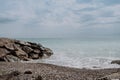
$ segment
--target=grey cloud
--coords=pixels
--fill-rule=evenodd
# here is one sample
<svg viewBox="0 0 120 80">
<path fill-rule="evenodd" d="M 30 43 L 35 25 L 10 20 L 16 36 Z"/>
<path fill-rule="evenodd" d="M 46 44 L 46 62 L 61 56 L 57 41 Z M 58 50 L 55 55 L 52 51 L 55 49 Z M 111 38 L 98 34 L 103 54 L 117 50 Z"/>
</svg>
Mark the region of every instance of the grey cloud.
<svg viewBox="0 0 120 80">
<path fill-rule="evenodd" d="M 93 32 L 97 34 L 98 30 L 99 32 L 103 30 L 102 28 L 106 26 L 109 31 L 105 33 L 111 34 L 110 31 L 112 31 L 112 26 L 114 26 L 114 25 L 119 26 L 120 16 L 119 11 L 119 6 L 116 0 L 112 6 L 112 4 L 113 0 L 69 0 L 25 0 L 12 0 L 10 1 L 6 0 L 4 1 L 0 1 L 0 10 L 1 11 L 0 16 L 0 26 L 4 26 L 0 28 L 0 32 L 9 35 L 10 32 L 11 34 L 11 36 L 20 36 L 20 35 L 25 37 L 27 36 L 32 37 L 37 36 L 35 37 L 54 36 L 66 36 L 70 34 L 73 36 L 78 36 L 82 33 L 88 34 L 91 32 Z M 97 27 L 95 30 L 93 26 L 100 27 L 101 27 L 101 30 L 99 31 L 99 29 Z M 115 29 L 113 32 L 118 31 L 116 32 L 120 32 L 119 30 Z M 11 26 L 11 30 L 9 30 L 9 26 Z M 116 3 L 118 6 L 115 5 Z M 15 27 L 18 26 L 17 28 Z M 19 30 L 18 28 L 19 26 Z"/>
<path fill-rule="evenodd" d="M 16 20 L 8 18 L 4 18 L 0 17 L 0 23 L 4 24 L 5 23 L 15 22 Z"/>
</svg>

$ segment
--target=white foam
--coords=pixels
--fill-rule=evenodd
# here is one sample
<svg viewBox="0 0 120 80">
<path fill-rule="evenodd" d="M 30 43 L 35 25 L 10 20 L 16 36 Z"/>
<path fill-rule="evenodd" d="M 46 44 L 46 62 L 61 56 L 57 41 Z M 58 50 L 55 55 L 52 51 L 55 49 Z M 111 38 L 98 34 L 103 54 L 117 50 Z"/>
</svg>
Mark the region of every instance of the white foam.
<svg viewBox="0 0 120 80">
<path fill-rule="evenodd" d="M 115 64 L 111 64 L 112 59 L 113 60 L 116 60 L 118 58 L 106 57 L 91 57 L 77 58 L 69 57 L 65 54 L 61 53 L 60 52 L 58 56 L 58 54 L 54 54 L 54 55 L 47 59 L 32 61 L 29 62 L 38 63 L 46 63 L 53 64 L 61 66 L 65 66 L 69 67 L 80 68 L 95 69 L 99 69 L 110 68 L 120 68 L 120 65 Z"/>
<path fill-rule="evenodd" d="M 109 41 L 104 40 L 106 41 L 93 40 L 95 41 L 88 40 L 72 39 L 42 39 L 41 41 L 40 39 L 40 43 L 42 42 L 43 45 L 48 47 L 52 49 L 54 53 L 50 58 L 41 60 L 31 61 L 29 62 L 42 63 L 46 63 L 58 65 L 62 66 L 66 66 L 78 68 L 88 68 L 92 69 L 96 68 L 94 69 L 101 68 L 99 69 L 104 68 L 120 68 L 120 65 L 115 64 L 111 64 L 111 61 L 114 60 L 120 59 L 120 41 L 119 39 L 117 43 L 116 40 L 111 41 L 107 40 Z M 39 42 L 39 40 L 35 40 L 37 41 Z"/>
</svg>

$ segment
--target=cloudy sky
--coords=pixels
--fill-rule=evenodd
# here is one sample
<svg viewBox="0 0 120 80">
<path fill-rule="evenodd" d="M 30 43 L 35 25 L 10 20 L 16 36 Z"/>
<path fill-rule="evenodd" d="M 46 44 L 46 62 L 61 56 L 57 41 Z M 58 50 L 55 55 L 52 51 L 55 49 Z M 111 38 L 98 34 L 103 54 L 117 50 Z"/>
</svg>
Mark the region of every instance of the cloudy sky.
<svg viewBox="0 0 120 80">
<path fill-rule="evenodd" d="M 120 0 L 0 0 L 0 36 L 7 37 L 71 37 L 90 36 L 120 36 Z"/>
</svg>

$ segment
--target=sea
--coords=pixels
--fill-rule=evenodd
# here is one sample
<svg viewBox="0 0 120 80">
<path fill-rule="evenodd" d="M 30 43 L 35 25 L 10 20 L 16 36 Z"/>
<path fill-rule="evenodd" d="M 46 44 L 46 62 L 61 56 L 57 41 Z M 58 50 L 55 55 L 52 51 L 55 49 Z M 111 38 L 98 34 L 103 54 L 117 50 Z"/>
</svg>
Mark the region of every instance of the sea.
<svg viewBox="0 0 120 80">
<path fill-rule="evenodd" d="M 54 54 L 50 57 L 45 59 L 39 60 L 30 61 L 28 62 L 37 63 L 45 63 L 57 65 L 62 66 L 64 66 L 76 68 L 96 69 L 114 68 L 120 68 L 120 65 L 115 64 L 111 64 L 111 61 L 114 60 L 120 60 L 120 38 L 115 39 L 113 38 L 109 39 L 108 37 L 107 39 L 105 38 L 100 39 L 98 38 L 94 39 L 96 38 L 18 38 L 21 40 L 34 42 L 42 44 L 44 46 L 49 48 L 53 50 Z"/>
</svg>

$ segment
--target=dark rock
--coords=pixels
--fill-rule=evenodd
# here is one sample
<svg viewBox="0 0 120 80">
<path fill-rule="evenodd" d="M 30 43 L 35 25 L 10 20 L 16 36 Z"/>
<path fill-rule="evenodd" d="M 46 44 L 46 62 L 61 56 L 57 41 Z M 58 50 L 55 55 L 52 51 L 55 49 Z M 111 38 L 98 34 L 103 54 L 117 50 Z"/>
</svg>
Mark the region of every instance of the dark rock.
<svg viewBox="0 0 120 80">
<path fill-rule="evenodd" d="M 9 44 L 5 44 L 5 47 L 9 50 L 15 50 L 14 45 L 11 43 L 7 43 Z"/>
<path fill-rule="evenodd" d="M 18 71 L 14 71 L 12 72 L 4 75 L 0 75 L 0 80 L 20 80 L 22 79 L 18 79 L 18 77 L 21 73 Z"/>
<path fill-rule="evenodd" d="M 39 59 L 39 54 L 33 53 L 29 53 L 29 57 L 32 59 Z"/>
<path fill-rule="evenodd" d="M 34 49 L 34 51 L 33 52 L 38 54 L 42 52 L 38 49 Z"/>
<path fill-rule="evenodd" d="M 43 46 L 39 43 L 40 44 L 29 42 L 27 43 L 31 44 L 31 47 L 35 48 L 39 48 Z"/>
<path fill-rule="evenodd" d="M 23 50 L 19 49 L 20 50 L 15 51 L 17 57 L 21 58 L 22 57 L 28 57 L 27 52 L 26 54 Z"/>
<path fill-rule="evenodd" d="M 9 53 L 11 53 L 9 51 L 3 48 L 0 48 L 0 58 L 4 57 L 5 56 Z"/>
<path fill-rule="evenodd" d="M 39 75 L 34 79 L 37 80 L 43 80 L 41 76 Z"/>
<path fill-rule="evenodd" d="M 20 45 L 16 44 L 13 44 L 14 48 L 14 51 L 16 51 L 20 49 L 21 49 Z"/>
<path fill-rule="evenodd" d="M 32 46 L 27 42 L 16 40 L 15 43 L 25 46 Z"/>
<path fill-rule="evenodd" d="M 46 48 L 41 52 L 43 53 L 43 57 L 50 57 L 53 53 L 51 49 L 47 48 Z"/>
<path fill-rule="evenodd" d="M 45 49 L 45 47 L 40 47 L 41 51 L 44 51 Z"/>
<path fill-rule="evenodd" d="M 17 57 L 12 55 L 6 55 L 4 58 L 5 61 L 8 62 L 12 62 L 19 61 L 21 60 Z"/>
<path fill-rule="evenodd" d="M 110 63 L 112 64 L 116 64 L 120 65 L 120 60 L 114 60 Z"/>
<path fill-rule="evenodd" d="M 116 73 L 115 73 L 108 75 L 107 75 L 101 78 L 96 79 L 99 80 L 119 80 L 120 78 L 120 72 Z"/>
<path fill-rule="evenodd" d="M 18 71 L 14 71 L 9 74 L 15 76 L 21 75 L 20 74 L 20 72 Z"/>
<path fill-rule="evenodd" d="M 33 51 L 33 49 L 27 46 L 23 46 L 22 50 L 23 49 L 26 53 L 29 53 Z"/>
<path fill-rule="evenodd" d="M 25 74 L 32 74 L 32 71 L 30 70 L 28 70 L 23 73 Z"/>
<path fill-rule="evenodd" d="M 95 79 L 98 80 L 111 80 L 106 77 L 102 77 L 102 78 Z"/>
</svg>

